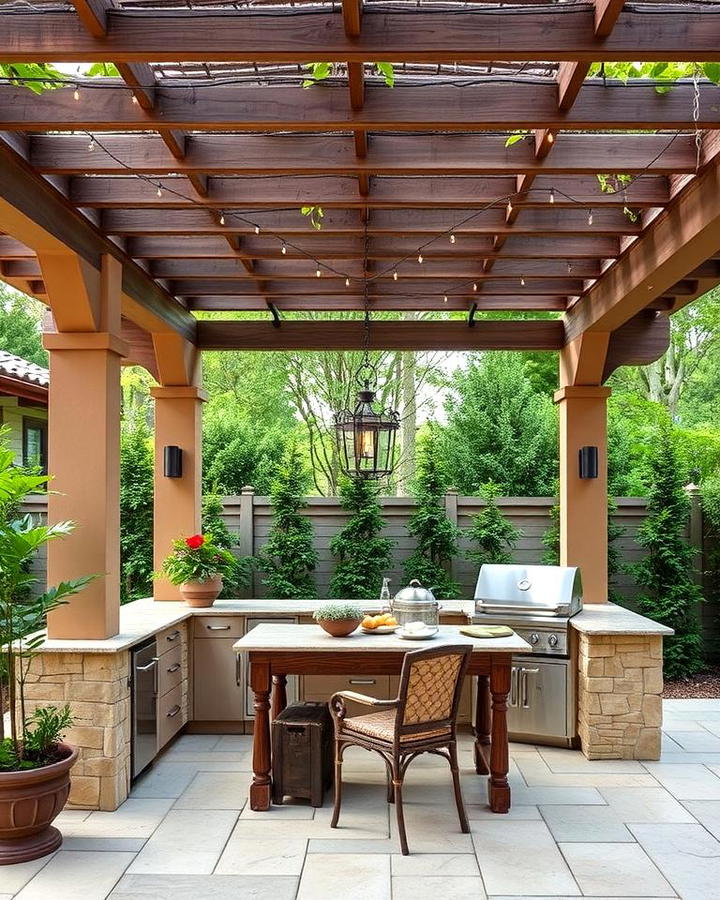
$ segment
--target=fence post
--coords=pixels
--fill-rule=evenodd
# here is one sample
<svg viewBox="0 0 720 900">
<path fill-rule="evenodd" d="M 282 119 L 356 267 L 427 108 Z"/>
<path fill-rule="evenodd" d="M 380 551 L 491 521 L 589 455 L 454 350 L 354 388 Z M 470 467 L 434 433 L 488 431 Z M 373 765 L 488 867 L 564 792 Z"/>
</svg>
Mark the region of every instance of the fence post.
<svg viewBox="0 0 720 900">
<path fill-rule="evenodd" d="M 254 489 L 251 485 L 242 486 L 240 497 L 239 531 L 238 536 L 238 544 L 240 555 L 244 557 L 254 555 Z M 254 597 L 256 593 L 255 586 L 255 572 L 253 568 L 250 584 L 243 592 L 248 597 Z"/>
<path fill-rule="evenodd" d="M 447 517 L 457 531 L 458 525 L 458 492 L 453 490 L 448 490 L 445 495 L 445 511 Z M 448 567 L 448 573 L 453 581 L 457 581 L 457 555 L 450 560 Z"/>
</svg>

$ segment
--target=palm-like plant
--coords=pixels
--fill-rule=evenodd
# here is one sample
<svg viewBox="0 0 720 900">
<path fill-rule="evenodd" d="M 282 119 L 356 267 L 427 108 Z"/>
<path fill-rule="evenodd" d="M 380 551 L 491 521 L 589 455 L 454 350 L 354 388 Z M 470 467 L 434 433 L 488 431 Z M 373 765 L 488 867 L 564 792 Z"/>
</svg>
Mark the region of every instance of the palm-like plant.
<svg viewBox="0 0 720 900">
<path fill-rule="evenodd" d="M 69 709 L 56 710 L 52 707 L 37 711 L 29 719 L 26 713 L 25 689 L 30 663 L 44 640 L 48 612 L 67 602 L 67 598 L 84 588 L 94 576 L 87 576 L 61 583 L 34 597 L 30 591 L 38 579 L 30 572 L 30 564 L 37 551 L 49 541 L 69 534 L 74 527 L 72 523 L 38 524 L 28 515 L 20 516 L 18 511 L 22 500 L 30 493 L 44 492 L 48 476 L 14 466 L 12 450 L 0 445 L 0 648 L 0 708 L 10 711 L 10 735 L 6 735 L 3 719 L 0 714 L 0 769 L 34 768 L 51 762 L 54 747 L 70 720 Z M 5 435 L 0 430 L 0 441 Z"/>
</svg>

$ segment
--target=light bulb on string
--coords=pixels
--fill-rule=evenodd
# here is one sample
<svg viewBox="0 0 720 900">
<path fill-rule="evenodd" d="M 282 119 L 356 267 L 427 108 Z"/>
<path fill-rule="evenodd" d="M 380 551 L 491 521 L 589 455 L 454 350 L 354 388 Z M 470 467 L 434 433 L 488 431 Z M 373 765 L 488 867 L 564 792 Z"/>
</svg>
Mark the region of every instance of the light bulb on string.
<svg viewBox="0 0 720 900">
<path fill-rule="evenodd" d="M 75 101 L 79 101 L 80 99 L 80 94 L 78 86 L 76 85 L 73 93 L 73 97 Z"/>
<path fill-rule="evenodd" d="M 138 105 L 139 102 L 137 96 L 134 94 L 132 94 L 132 102 L 134 105 Z"/>
<path fill-rule="evenodd" d="M 506 213 L 508 217 L 512 214 L 513 210 L 513 208 L 512 203 L 510 199 L 508 199 L 506 207 Z"/>
<path fill-rule="evenodd" d="M 346 277 L 345 281 L 345 285 L 346 287 L 350 287 L 350 278 L 348 277 Z"/>
<path fill-rule="evenodd" d="M 95 146 L 95 142 L 94 137 L 91 136 L 88 145 L 87 149 L 91 152 L 94 150 Z"/>
<path fill-rule="evenodd" d="M 163 194 L 161 185 L 159 184 L 158 183 L 156 193 L 158 198 L 161 198 Z"/>
<path fill-rule="evenodd" d="M 555 137 L 553 133 L 554 132 L 548 132 L 547 135 L 547 142 L 550 144 L 554 143 Z"/>
<path fill-rule="evenodd" d="M 418 263 L 421 264 L 423 263 L 423 258 L 424 260 L 422 253 L 419 253 L 417 259 Z"/>
<path fill-rule="evenodd" d="M 221 213 L 219 221 L 219 224 L 222 226 L 226 225 L 225 224 L 225 218 L 224 213 Z"/>
<path fill-rule="evenodd" d="M 261 234 L 260 233 L 260 227 L 257 225 L 255 225 L 254 229 L 254 233 L 257 235 Z"/>
<path fill-rule="evenodd" d="M 588 215 L 587 220 L 588 226 L 592 226 L 593 224 L 593 213 L 592 209 L 588 209 Z"/>
<path fill-rule="evenodd" d="M 473 283 L 472 288 L 474 292 L 477 292 L 478 288 L 478 287 L 477 283 Z"/>
<path fill-rule="evenodd" d="M 456 237 L 454 233 L 451 233 L 449 236 L 449 241 L 451 244 L 455 244 L 456 240 Z"/>
<path fill-rule="evenodd" d="M 393 280 L 396 281 L 398 280 L 398 273 L 396 269 L 394 272 L 393 270 Z"/>
<path fill-rule="evenodd" d="M 285 244 L 283 242 L 281 249 L 281 253 L 284 255 L 288 254 L 287 253 L 287 248 Z"/>
<path fill-rule="evenodd" d="M 551 188 L 550 191 L 549 196 L 549 200 L 550 204 L 554 204 L 555 202 L 555 192 L 554 188 Z"/>
<path fill-rule="evenodd" d="M 524 287 L 526 283 L 525 280 L 524 276 L 521 276 L 520 279 L 520 285 Z"/>
<path fill-rule="evenodd" d="M 320 268 L 317 268 L 315 273 L 317 278 L 320 278 L 322 274 L 322 272 Z"/>
<path fill-rule="evenodd" d="M 448 302 L 448 297 L 446 293 L 443 297 L 444 304 Z"/>
</svg>

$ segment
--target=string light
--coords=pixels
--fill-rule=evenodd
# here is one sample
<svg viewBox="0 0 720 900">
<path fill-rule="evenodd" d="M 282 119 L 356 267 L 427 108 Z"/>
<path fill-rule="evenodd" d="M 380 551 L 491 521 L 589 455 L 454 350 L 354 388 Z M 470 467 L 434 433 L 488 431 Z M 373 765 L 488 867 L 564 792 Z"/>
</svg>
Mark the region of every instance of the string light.
<svg viewBox="0 0 720 900">
<path fill-rule="evenodd" d="M 73 97 L 75 101 L 79 101 L 80 97 L 80 95 L 79 88 L 76 86 L 73 93 Z"/>
<path fill-rule="evenodd" d="M 588 215 L 587 220 L 588 226 L 592 226 L 593 224 L 593 213 L 592 209 L 588 209 Z"/>
<path fill-rule="evenodd" d="M 524 276 L 521 276 L 520 279 L 520 285 L 524 287 L 526 283 L 525 280 Z"/>
<path fill-rule="evenodd" d="M 317 278 L 320 278 L 322 274 L 321 269 L 319 268 L 317 268 L 315 273 Z"/>
<path fill-rule="evenodd" d="M 449 240 L 451 244 L 455 244 L 456 240 L 456 237 L 454 233 L 451 233 L 449 237 Z"/>
<path fill-rule="evenodd" d="M 162 188 L 160 184 L 158 184 L 156 193 L 158 198 L 161 198 L 163 195 Z"/>
<path fill-rule="evenodd" d="M 346 287 L 350 287 L 350 278 L 348 277 L 346 277 L 345 281 L 345 285 Z"/>
<path fill-rule="evenodd" d="M 94 150 L 95 146 L 95 142 L 94 137 L 91 137 L 87 147 L 88 151 L 92 152 Z"/>
<path fill-rule="evenodd" d="M 398 273 L 396 269 L 394 272 L 393 270 L 393 280 L 396 281 L 398 280 Z"/>
<path fill-rule="evenodd" d="M 506 209 L 506 213 L 508 217 L 512 214 L 513 210 L 512 202 L 508 198 Z"/>
<path fill-rule="evenodd" d="M 554 132 L 548 132 L 547 135 L 547 142 L 550 144 L 554 143 L 555 137 L 553 133 Z"/>
<path fill-rule="evenodd" d="M 137 96 L 134 94 L 132 94 L 132 102 L 134 105 L 138 105 L 139 102 Z"/>
<path fill-rule="evenodd" d="M 422 264 L 424 259 L 422 253 L 418 253 L 418 255 L 417 260 L 419 264 Z"/>
<path fill-rule="evenodd" d="M 473 283 L 472 288 L 474 292 L 477 292 L 478 288 L 478 287 L 477 283 Z"/>
<path fill-rule="evenodd" d="M 555 202 L 555 192 L 554 188 L 550 188 L 549 200 L 550 204 L 554 204 Z"/>
<path fill-rule="evenodd" d="M 571 263 L 571 262 L 568 261 L 567 264 L 567 270 L 568 274 L 571 274 L 573 271 L 573 267 Z"/>
<path fill-rule="evenodd" d="M 285 244 L 283 242 L 281 249 L 281 253 L 284 255 L 288 254 L 287 253 L 287 248 Z"/>
<path fill-rule="evenodd" d="M 222 226 L 226 225 L 225 224 L 225 218 L 224 213 L 221 213 L 219 221 L 219 224 Z"/>
<path fill-rule="evenodd" d="M 443 297 L 444 304 L 448 302 L 448 297 L 446 293 Z"/>
<path fill-rule="evenodd" d="M 260 229 L 259 225 L 255 225 L 254 230 L 255 234 L 258 235 L 260 234 Z"/>
</svg>

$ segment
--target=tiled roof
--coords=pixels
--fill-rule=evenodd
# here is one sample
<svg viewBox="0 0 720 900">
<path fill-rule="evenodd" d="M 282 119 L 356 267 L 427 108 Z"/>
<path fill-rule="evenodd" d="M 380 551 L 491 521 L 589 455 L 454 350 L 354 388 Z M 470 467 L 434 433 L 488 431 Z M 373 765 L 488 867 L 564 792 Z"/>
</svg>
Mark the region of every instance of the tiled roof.
<svg viewBox="0 0 720 900">
<path fill-rule="evenodd" d="M 0 350 L 0 375 L 16 379 L 31 384 L 47 388 L 49 384 L 49 370 L 10 353 Z"/>
</svg>

